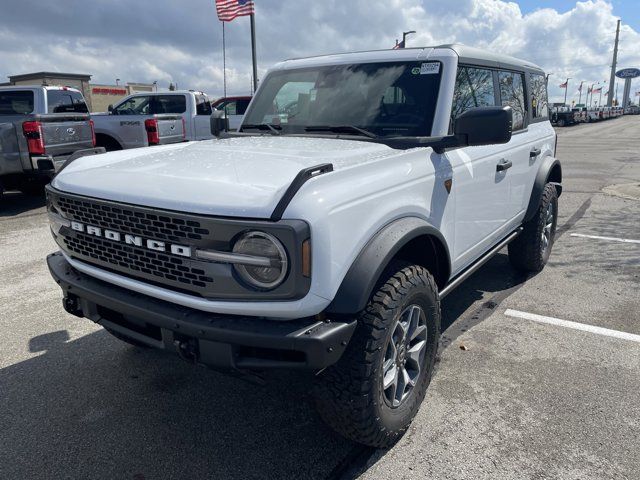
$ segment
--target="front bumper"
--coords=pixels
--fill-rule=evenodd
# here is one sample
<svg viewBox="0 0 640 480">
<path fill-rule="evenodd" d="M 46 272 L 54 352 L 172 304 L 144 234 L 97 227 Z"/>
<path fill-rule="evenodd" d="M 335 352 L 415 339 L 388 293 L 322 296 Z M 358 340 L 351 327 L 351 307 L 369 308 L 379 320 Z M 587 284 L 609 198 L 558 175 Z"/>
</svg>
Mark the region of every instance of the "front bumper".
<svg viewBox="0 0 640 480">
<path fill-rule="evenodd" d="M 319 370 L 337 362 L 344 351 L 356 327 L 356 321 L 321 321 L 316 318 L 307 318 L 289 321 L 274 321 L 260 318 L 213 314 L 185 307 L 149 297 L 99 280 L 73 269 L 60 252 L 48 256 L 47 261 L 50 272 L 63 291 L 65 309 L 78 316 L 87 318 L 105 327 L 153 347 L 177 353 L 192 361 L 216 368 L 229 369 L 255 369 L 286 368 Z"/>
</svg>

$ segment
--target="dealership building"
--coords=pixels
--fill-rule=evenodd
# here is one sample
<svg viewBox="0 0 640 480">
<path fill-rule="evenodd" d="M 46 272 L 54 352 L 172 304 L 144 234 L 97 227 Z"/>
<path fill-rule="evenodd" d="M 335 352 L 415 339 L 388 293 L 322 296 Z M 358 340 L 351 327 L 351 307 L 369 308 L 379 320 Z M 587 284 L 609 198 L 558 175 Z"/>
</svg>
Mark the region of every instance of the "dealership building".
<svg viewBox="0 0 640 480">
<path fill-rule="evenodd" d="M 90 112 L 102 112 L 107 111 L 109 105 L 114 104 L 124 97 L 133 93 L 154 91 L 157 85 L 133 82 L 128 82 L 122 85 L 117 85 L 95 84 L 90 83 L 91 75 L 84 74 L 53 72 L 37 72 L 25 74 L 9 76 L 9 82 L 0 84 L 0 86 L 21 85 L 35 85 L 66 86 L 78 89 L 82 92 L 87 102 Z"/>
</svg>

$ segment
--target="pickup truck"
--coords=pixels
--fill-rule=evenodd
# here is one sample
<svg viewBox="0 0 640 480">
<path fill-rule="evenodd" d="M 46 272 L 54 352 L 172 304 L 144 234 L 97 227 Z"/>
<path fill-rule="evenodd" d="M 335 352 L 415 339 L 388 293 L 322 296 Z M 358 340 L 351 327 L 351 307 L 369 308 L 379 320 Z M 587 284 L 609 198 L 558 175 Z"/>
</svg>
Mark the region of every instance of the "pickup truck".
<svg viewBox="0 0 640 480">
<path fill-rule="evenodd" d="M 173 91 L 167 92 L 141 93 L 130 95 L 114 106 L 109 106 L 109 112 L 92 114 L 95 124 L 97 144 L 104 147 L 109 151 L 175 143 L 185 141 L 210 139 L 210 117 L 212 113 L 211 103 L 205 93 L 190 91 Z"/>
<path fill-rule="evenodd" d="M 90 150 L 94 153 L 95 138 L 86 103 L 81 92 L 73 88 L 53 86 L 10 86 L 0 88 L 0 196 L 4 190 L 18 189 L 28 193 L 40 193 L 45 185 L 71 154 L 84 150 Z"/>
<path fill-rule="evenodd" d="M 552 124 L 562 127 L 575 124 L 577 122 L 574 116 L 574 112 L 567 106 L 555 106 L 557 107 L 552 107 L 550 120 Z"/>
<path fill-rule="evenodd" d="M 352 53 L 291 60 L 278 64 L 265 75 L 237 133 L 220 132 L 226 120 L 212 115 L 211 129 L 220 139 L 102 155 L 99 165 L 83 157 L 65 167 L 47 188 L 50 228 L 61 251 L 47 257 L 49 269 L 63 293 L 66 312 L 95 322 L 124 342 L 173 352 L 187 361 L 254 377 L 267 368 L 305 369 L 315 380 L 312 392 L 321 417 L 335 430 L 350 439 L 372 447 L 389 447 L 405 432 L 423 400 L 433 372 L 440 335 L 442 299 L 506 246 L 514 269 L 539 273 L 549 260 L 555 236 L 563 170 L 556 156 L 556 134 L 549 121 L 546 72 L 527 61 L 456 44 L 433 47 Z"/>
<path fill-rule="evenodd" d="M 245 113 L 250 103 L 252 96 L 235 96 L 233 97 L 224 97 L 215 101 L 212 106 L 214 110 L 220 111 L 224 111 L 229 124 L 229 130 L 237 130 L 241 123 Z"/>
</svg>

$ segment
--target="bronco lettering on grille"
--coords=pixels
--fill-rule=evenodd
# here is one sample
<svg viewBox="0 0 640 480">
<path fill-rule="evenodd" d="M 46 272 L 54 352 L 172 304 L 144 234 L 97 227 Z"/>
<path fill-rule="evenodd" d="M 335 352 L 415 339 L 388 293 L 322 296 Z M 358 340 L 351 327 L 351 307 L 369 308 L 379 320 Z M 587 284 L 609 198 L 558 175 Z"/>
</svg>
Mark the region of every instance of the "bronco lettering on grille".
<svg viewBox="0 0 640 480">
<path fill-rule="evenodd" d="M 128 234 L 124 234 L 114 231 L 80 223 L 72 220 L 71 225 L 72 230 L 88 234 L 89 235 L 105 238 L 109 240 L 139 247 L 144 247 L 151 250 L 163 252 L 169 252 L 175 255 L 186 257 L 191 257 L 191 247 L 180 245 L 171 244 L 161 241 L 146 239 L 141 238 L 143 237 Z"/>
</svg>

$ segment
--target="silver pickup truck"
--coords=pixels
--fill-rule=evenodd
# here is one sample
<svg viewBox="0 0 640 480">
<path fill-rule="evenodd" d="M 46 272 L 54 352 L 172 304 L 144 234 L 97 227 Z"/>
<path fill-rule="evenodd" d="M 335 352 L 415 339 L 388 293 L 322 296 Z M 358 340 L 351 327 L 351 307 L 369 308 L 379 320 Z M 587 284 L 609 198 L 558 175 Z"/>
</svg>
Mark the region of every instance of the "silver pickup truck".
<svg viewBox="0 0 640 480">
<path fill-rule="evenodd" d="M 92 118 L 95 123 L 97 144 L 104 147 L 109 151 L 175 143 L 185 141 L 200 140 L 212 138 L 210 127 L 211 105 L 207 96 L 201 92 L 181 91 L 168 92 L 138 93 L 124 98 L 120 103 L 109 107 L 109 113 L 93 113 Z"/>
<path fill-rule="evenodd" d="M 87 107 L 81 92 L 73 88 L 53 86 L 12 86 L 0 88 L 0 196 L 4 190 L 18 189 L 28 193 L 38 193 L 67 159 L 73 154 L 98 153 L 103 150 L 94 150 L 95 138 Z"/>
</svg>

